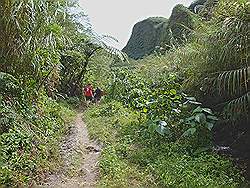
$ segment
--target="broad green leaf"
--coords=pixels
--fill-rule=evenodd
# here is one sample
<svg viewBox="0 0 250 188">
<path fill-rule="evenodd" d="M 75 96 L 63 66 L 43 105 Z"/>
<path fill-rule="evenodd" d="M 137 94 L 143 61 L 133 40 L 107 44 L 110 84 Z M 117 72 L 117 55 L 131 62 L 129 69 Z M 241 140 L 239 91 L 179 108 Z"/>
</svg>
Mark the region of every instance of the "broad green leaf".
<svg viewBox="0 0 250 188">
<path fill-rule="evenodd" d="M 201 113 L 203 109 L 199 106 L 194 110 L 193 109 L 193 113 Z"/>
<path fill-rule="evenodd" d="M 190 121 L 195 119 L 195 116 L 192 116 L 188 118 L 187 117 L 186 121 Z"/>
<path fill-rule="evenodd" d="M 192 97 L 185 97 L 187 100 L 192 101 L 196 101 L 196 98 Z"/>
<path fill-rule="evenodd" d="M 209 113 L 207 114 L 211 114 L 212 116 L 213 113 L 211 109 L 207 108 L 202 108 L 203 111 Z"/>
<path fill-rule="evenodd" d="M 169 128 L 161 125 L 159 124 L 156 129 L 157 132 L 163 136 L 164 135 L 169 135 L 171 132 Z"/>
<path fill-rule="evenodd" d="M 208 115 L 207 118 L 213 120 L 218 121 L 218 118 L 215 116 Z"/>
<path fill-rule="evenodd" d="M 185 131 L 182 135 L 184 137 L 195 135 L 193 134 L 198 130 L 195 128 L 189 128 L 189 129 Z"/>
<path fill-rule="evenodd" d="M 155 131 L 156 131 L 157 126 L 158 127 L 156 123 L 152 121 L 148 121 L 150 122 L 147 122 L 149 132 L 152 133 Z"/>
<path fill-rule="evenodd" d="M 211 131 L 214 126 L 214 124 L 212 123 L 207 122 L 206 125 L 207 128 Z"/>
<path fill-rule="evenodd" d="M 195 120 L 200 123 L 204 123 L 206 121 L 206 117 L 205 114 L 201 113 L 200 113 L 195 116 Z"/>
<path fill-rule="evenodd" d="M 189 103 L 197 105 L 201 105 L 202 103 L 194 101 L 188 101 Z"/>
</svg>

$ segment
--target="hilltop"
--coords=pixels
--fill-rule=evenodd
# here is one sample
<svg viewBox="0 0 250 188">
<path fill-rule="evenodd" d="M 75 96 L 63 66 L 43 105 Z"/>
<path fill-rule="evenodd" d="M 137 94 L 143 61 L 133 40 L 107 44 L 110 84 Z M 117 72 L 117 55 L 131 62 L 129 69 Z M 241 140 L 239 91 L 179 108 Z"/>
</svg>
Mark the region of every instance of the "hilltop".
<svg viewBox="0 0 250 188">
<path fill-rule="evenodd" d="M 126 53 L 129 57 L 135 59 L 139 59 L 151 54 L 155 51 L 159 52 L 167 50 L 174 46 L 184 44 L 191 35 L 193 30 L 199 25 L 199 21 L 203 18 L 208 18 L 211 11 L 211 9 L 214 5 L 215 0 L 199 0 L 192 3 L 189 7 L 179 4 L 174 7 L 171 15 L 169 19 L 162 17 L 151 17 L 139 22 L 134 25 L 131 36 L 127 44 L 122 51 Z"/>
</svg>

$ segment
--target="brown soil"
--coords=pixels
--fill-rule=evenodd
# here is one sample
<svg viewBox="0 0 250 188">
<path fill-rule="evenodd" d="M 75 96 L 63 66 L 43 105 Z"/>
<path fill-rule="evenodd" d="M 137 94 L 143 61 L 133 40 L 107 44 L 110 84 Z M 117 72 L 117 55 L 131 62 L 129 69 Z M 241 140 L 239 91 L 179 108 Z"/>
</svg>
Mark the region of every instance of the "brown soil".
<svg viewBox="0 0 250 188">
<path fill-rule="evenodd" d="M 56 174 L 51 174 L 46 178 L 45 182 L 41 187 L 66 188 L 75 188 L 79 187 L 90 188 L 95 187 L 99 176 L 98 159 L 101 149 L 100 145 L 95 142 L 90 140 L 88 134 L 87 128 L 82 119 L 82 113 L 78 113 L 74 124 L 70 129 L 68 134 L 61 146 L 61 155 L 63 160 L 63 164 L 64 164 Z"/>
</svg>

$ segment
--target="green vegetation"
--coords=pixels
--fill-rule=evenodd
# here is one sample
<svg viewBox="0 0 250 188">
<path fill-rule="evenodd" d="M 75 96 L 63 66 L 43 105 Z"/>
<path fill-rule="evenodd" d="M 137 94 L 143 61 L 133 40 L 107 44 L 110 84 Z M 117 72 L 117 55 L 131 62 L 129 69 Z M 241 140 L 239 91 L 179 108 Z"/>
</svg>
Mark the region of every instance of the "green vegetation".
<svg viewBox="0 0 250 188">
<path fill-rule="evenodd" d="M 198 16 L 189 10 L 189 9 L 182 5 L 176 5 L 173 10 L 171 15 L 169 19 L 164 18 L 160 17 L 151 17 L 140 22 L 139 22 L 134 26 L 132 34 L 127 44 L 123 49 L 124 53 L 125 51 L 129 57 L 135 59 L 139 59 L 149 55 L 155 52 L 160 53 L 170 49 L 175 45 L 180 45 L 186 42 L 192 33 L 193 29 L 197 28 L 198 22 Z"/>
<path fill-rule="evenodd" d="M 91 108 L 86 113 L 84 118 L 89 126 L 90 134 L 105 144 L 100 162 L 101 168 L 101 174 L 100 187 L 142 187 L 146 186 L 159 187 L 244 187 L 247 182 L 231 158 L 219 155 L 220 151 L 216 149 L 215 144 L 222 144 L 222 146 L 229 146 L 236 154 L 232 157 L 249 158 L 247 141 L 249 137 L 249 77 L 249 51 L 248 47 L 249 39 L 249 33 L 247 29 L 249 21 L 249 1 L 231 1 L 223 0 L 210 10 L 207 6 L 215 2 L 206 2 L 204 11 L 195 21 L 199 23 L 185 43 L 180 46 L 178 42 L 178 36 L 174 37 L 173 46 L 163 53 L 157 53 L 136 61 L 132 61 L 128 64 L 106 63 L 108 73 L 105 81 L 108 94 L 103 105 Z M 203 18 L 206 10 L 214 12 Z M 245 136 L 241 138 L 236 136 L 240 134 Z M 221 140 L 216 140 L 218 134 Z"/>
<path fill-rule="evenodd" d="M 12 107 L 8 104 L 2 102 L 0 107 L 1 113 L 0 121 L 2 126 L 0 140 L 1 147 L 0 152 L 0 162 L 1 166 L 0 171 L 0 181 L 2 185 L 9 186 L 24 186 L 27 182 L 31 183 L 34 180 L 38 181 L 43 174 L 51 170 L 55 170 L 60 160 L 59 149 L 58 143 L 62 138 L 68 129 L 68 123 L 72 121 L 74 117 L 74 111 L 65 105 L 56 103 L 56 102 L 50 99 L 40 99 L 39 104 L 35 107 L 25 106 L 25 108 L 20 106 Z"/>
<path fill-rule="evenodd" d="M 159 134 L 150 132 L 144 121 L 142 122 L 140 115 L 135 112 L 123 107 L 123 105 L 117 102 L 110 102 L 97 107 L 93 107 L 86 112 L 84 119 L 87 122 L 90 134 L 95 138 L 97 138 L 103 142 L 104 146 L 100 163 L 101 173 L 101 180 L 98 185 L 101 187 L 189 187 L 238 187 L 242 182 L 240 174 L 233 166 L 232 162 L 227 159 L 209 151 L 201 150 L 194 152 L 195 146 L 192 142 L 185 139 L 181 139 L 174 141 Z"/>
<path fill-rule="evenodd" d="M 85 16 L 76 1 L 64 0 L 57 1 L 45 0 L 2 0 L 0 4 L 0 78 L 0 186 L 11 187 L 25 187 L 33 185 L 47 173 L 56 169 L 55 164 L 60 164 L 59 143 L 68 129 L 68 125 L 75 116 L 74 108 L 78 108 L 81 98 L 83 85 L 89 82 L 104 89 L 107 94 L 102 104 L 87 109 L 84 115 L 91 136 L 104 144 L 100 163 L 101 174 L 99 187 L 239 187 L 248 186 L 244 176 L 245 166 L 238 168 L 233 158 L 249 159 L 249 69 L 249 2 L 245 0 L 196 1 L 188 8 L 178 4 L 174 9 L 170 19 L 160 18 L 148 18 L 137 25 L 142 35 L 133 37 L 140 39 L 138 44 L 143 50 L 139 52 L 133 46 L 127 51 L 128 55 L 137 59 L 153 52 L 157 45 L 156 52 L 139 60 L 127 60 L 123 53 L 105 44 L 106 36 L 97 36 L 85 22 Z M 218 146 L 229 146 L 231 158 L 226 155 L 220 155 L 221 151 Z M 197 13 L 195 4 L 203 6 Z M 153 31 L 152 37 L 147 35 Z"/>
<path fill-rule="evenodd" d="M 94 36 L 92 30 L 84 25 L 83 21 L 85 16 L 76 1 L 64 0 L 57 1 L 45 0 L 18 0 L 14 1 L 10 0 L 4 0 L 0 2 L 0 10 L 1 14 L 0 21 L 0 132 L 0 187 L 4 186 L 9 187 L 25 187 L 32 186 L 35 182 L 40 180 L 48 172 L 56 169 L 60 163 L 61 159 L 59 152 L 60 146 L 60 142 L 68 129 L 68 125 L 75 115 L 74 110 L 68 107 L 67 103 L 61 101 L 71 96 L 80 96 L 84 78 L 87 71 L 87 67 L 91 59 L 99 51 L 107 55 L 122 55 L 119 51 L 108 46 L 100 39 L 100 36 Z M 77 104 L 79 100 L 75 98 L 67 100 L 73 104 Z"/>
</svg>

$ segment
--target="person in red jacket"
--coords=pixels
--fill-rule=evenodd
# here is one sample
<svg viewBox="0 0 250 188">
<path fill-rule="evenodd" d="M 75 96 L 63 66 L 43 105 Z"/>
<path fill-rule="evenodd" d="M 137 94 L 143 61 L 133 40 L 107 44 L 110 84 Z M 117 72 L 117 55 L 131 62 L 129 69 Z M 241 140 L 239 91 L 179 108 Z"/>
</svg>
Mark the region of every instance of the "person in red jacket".
<svg viewBox="0 0 250 188">
<path fill-rule="evenodd" d="M 93 98 L 93 88 L 91 84 L 87 84 L 89 85 L 85 86 L 83 90 L 85 98 L 87 99 L 85 100 L 91 102 Z"/>
</svg>

